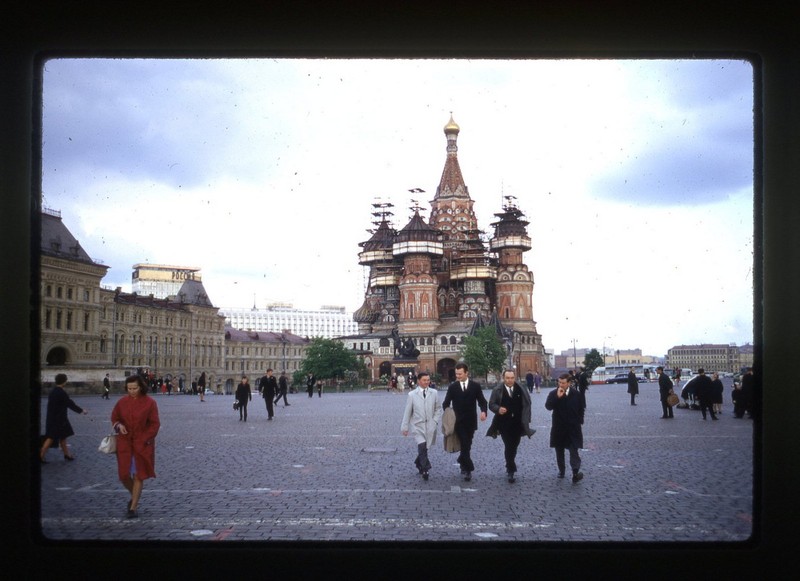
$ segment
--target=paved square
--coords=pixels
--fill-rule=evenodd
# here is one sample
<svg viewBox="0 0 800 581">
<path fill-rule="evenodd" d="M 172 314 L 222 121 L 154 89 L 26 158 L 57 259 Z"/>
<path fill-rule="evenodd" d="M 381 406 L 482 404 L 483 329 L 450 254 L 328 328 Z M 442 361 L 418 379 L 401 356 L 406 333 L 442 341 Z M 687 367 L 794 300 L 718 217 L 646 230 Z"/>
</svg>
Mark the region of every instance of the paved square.
<svg viewBox="0 0 800 581">
<path fill-rule="evenodd" d="M 641 384 L 637 407 L 630 406 L 625 385 L 599 385 L 590 387 L 584 432 L 585 448 L 581 453 L 585 478 L 580 484 L 556 477 L 555 453 L 549 446 L 550 414 L 543 408 L 547 390 L 532 395 L 534 436 L 519 445 L 517 482 L 509 485 L 505 477 L 502 442 L 484 436 L 492 416 L 479 425 L 472 450 L 476 468 L 471 483 L 461 480 L 455 456 L 444 452 L 440 437 L 430 455 L 433 468 L 429 482 L 423 481 L 412 464 L 417 451 L 412 437 L 403 437 L 399 431 L 406 395 L 381 391 L 315 395 L 289 394 L 290 407 L 277 406 L 275 421 L 267 422 L 264 401 L 255 393 L 246 424 L 232 408 L 233 396 L 208 396 L 205 403 L 189 395 L 156 395 L 162 426 L 156 441 L 156 479 L 146 481 L 137 520 L 125 520 L 127 493 L 117 479 L 116 459 L 96 451 L 100 440 L 109 431 L 111 410 L 119 394 L 106 401 L 98 397 L 81 396 L 74 398 L 90 415 L 69 414 L 76 434 L 69 441 L 77 460 L 67 464 L 56 449 L 49 452 L 49 463 L 41 466 L 41 533 L 48 540 L 234 541 L 471 541 L 476 543 L 578 541 L 742 541 L 752 534 L 753 421 L 733 418 L 727 383 L 721 421 L 702 421 L 699 411 L 676 409 L 674 420 L 661 420 L 657 383 Z"/>
</svg>

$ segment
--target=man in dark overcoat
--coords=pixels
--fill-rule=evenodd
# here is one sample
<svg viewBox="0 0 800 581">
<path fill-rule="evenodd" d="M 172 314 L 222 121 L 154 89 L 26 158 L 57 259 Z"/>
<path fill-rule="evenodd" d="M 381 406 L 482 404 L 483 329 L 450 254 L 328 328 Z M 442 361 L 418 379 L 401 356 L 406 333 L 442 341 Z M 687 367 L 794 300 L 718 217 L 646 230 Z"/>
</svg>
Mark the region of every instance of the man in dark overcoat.
<svg viewBox="0 0 800 581">
<path fill-rule="evenodd" d="M 476 404 L 480 409 L 480 420 L 484 422 L 487 416 L 488 404 L 483 394 L 481 385 L 468 377 L 468 365 L 459 362 L 455 367 L 456 380 L 449 385 L 442 407 L 446 409 L 452 404 L 456 419 L 454 430 L 460 442 L 461 448 L 458 460 L 465 481 L 471 481 L 471 474 L 474 470 L 474 464 L 471 458 L 471 449 L 474 433 L 477 429 Z"/>
<path fill-rule="evenodd" d="M 694 386 L 695 394 L 699 402 L 703 420 L 707 420 L 707 411 L 710 413 L 712 420 L 718 420 L 713 408 L 714 388 L 713 381 L 705 373 L 704 368 L 699 368 L 697 377 L 693 379 L 692 383 Z"/>
<path fill-rule="evenodd" d="M 672 381 L 666 373 L 664 373 L 664 368 L 660 365 L 656 370 L 658 375 L 659 393 L 662 410 L 662 419 L 670 419 L 674 418 L 672 407 L 667 404 L 667 397 L 673 390 L 673 385 Z"/>
<path fill-rule="evenodd" d="M 552 411 L 552 422 L 550 440 L 550 447 L 555 449 L 559 478 L 565 478 L 565 450 L 569 450 L 570 464 L 573 473 L 572 482 L 576 483 L 583 479 L 583 474 L 580 470 L 581 466 L 581 459 L 579 455 L 579 449 L 583 447 L 582 425 L 584 420 L 584 411 L 581 394 L 571 383 L 569 374 L 565 373 L 559 376 L 557 388 L 549 393 L 545 403 L 545 409 Z"/>
<path fill-rule="evenodd" d="M 273 401 L 275 397 L 278 387 L 276 378 L 273 375 L 273 370 L 269 368 L 264 376 L 260 379 L 259 386 L 259 390 L 265 400 L 268 416 L 268 420 L 272 420 L 274 415 Z"/>
<path fill-rule="evenodd" d="M 633 367 L 631 367 L 628 374 L 627 379 L 627 391 L 630 395 L 630 405 L 633 406 L 637 405 L 635 402 L 635 396 L 639 393 L 638 384 L 638 379 L 636 375 Z"/>
<path fill-rule="evenodd" d="M 522 434 L 530 438 L 536 431 L 530 428 L 531 414 L 531 400 L 529 392 L 516 383 L 516 376 L 514 370 L 506 370 L 503 374 L 503 382 L 492 391 L 489 402 L 489 409 L 495 414 L 486 436 L 496 438 L 499 433 L 504 444 L 504 454 L 508 483 L 514 483 L 517 466 L 515 461 Z"/>
</svg>

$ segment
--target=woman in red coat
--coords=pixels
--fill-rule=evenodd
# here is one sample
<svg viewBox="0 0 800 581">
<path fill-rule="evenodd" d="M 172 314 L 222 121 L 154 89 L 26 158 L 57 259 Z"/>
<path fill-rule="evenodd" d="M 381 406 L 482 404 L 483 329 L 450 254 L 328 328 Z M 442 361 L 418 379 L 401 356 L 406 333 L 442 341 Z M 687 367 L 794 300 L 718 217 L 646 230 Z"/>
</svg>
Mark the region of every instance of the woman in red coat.
<svg viewBox="0 0 800 581">
<path fill-rule="evenodd" d="M 138 518 L 137 508 L 145 479 L 155 477 L 155 437 L 160 429 L 160 424 L 156 402 L 147 395 L 147 384 L 139 375 L 131 375 L 126 380 L 126 388 L 128 396 L 120 399 L 114 407 L 111 417 L 114 430 L 117 434 L 117 457 L 119 478 L 131 495 L 128 505 L 127 518 Z"/>
</svg>

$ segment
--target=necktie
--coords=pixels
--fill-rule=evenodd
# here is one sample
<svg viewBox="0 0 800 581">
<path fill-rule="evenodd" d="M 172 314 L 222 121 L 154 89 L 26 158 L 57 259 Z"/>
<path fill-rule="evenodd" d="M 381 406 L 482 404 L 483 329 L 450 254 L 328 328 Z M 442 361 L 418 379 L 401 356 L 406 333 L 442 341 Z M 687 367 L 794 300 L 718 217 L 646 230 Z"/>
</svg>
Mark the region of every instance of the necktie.
<svg viewBox="0 0 800 581">
<path fill-rule="evenodd" d="M 426 394 L 427 390 L 422 390 L 423 396 L 425 398 L 426 398 Z"/>
<path fill-rule="evenodd" d="M 466 382 L 462 382 L 462 391 L 465 391 L 466 389 Z"/>
<path fill-rule="evenodd" d="M 513 397 L 513 388 L 509 388 L 511 387 L 507 388 L 508 395 L 511 397 Z"/>
</svg>

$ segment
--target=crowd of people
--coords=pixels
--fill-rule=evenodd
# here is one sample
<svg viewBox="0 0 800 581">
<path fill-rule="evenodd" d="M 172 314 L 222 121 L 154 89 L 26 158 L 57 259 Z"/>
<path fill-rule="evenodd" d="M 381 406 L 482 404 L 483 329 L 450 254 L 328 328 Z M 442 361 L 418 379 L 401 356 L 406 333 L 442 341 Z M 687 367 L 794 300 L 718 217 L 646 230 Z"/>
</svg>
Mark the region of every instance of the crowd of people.
<svg viewBox="0 0 800 581">
<path fill-rule="evenodd" d="M 542 378 L 530 373 L 525 376 L 525 389 L 518 383 L 515 370 L 504 370 L 501 383 L 493 389 L 487 402 L 480 383 L 470 378 L 467 364 L 459 362 L 455 367 L 455 380 L 447 386 L 442 403 L 428 372 L 413 374 L 413 388 L 408 394 L 401 424 L 402 436 L 413 435 L 418 449 L 414 464 L 422 478 L 427 481 L 432 467 L 428 453 L 441 429 L 446 452 L 459 453 L 457 460 L 463 479 L 471 482 L 475 466 L 471 453 L 474 434 L 491 410 L 494 416 L 485 435 L 496 439 L 499 435 L 503 444 L 506 475 L 509 483 L 515 483 L 517 468 L 516 457 L 523 435 L 530 439 L 537 431 L 530 427 L 532 408 L 532 393 L 539 393 Z M 130 496 L 126 506 L 126 517 L 138 518 L 138 507 L 145 480 L 155 477 L 155 439 L 160 427 L 157 403 L 149 394 L 153 385 L 146 375 L 132 374 L 125 379 L 126 395 L 117 400 L 111 414 L 112 429 L 116 436 L 118 477 Z M 583 427 L 590 380 L 585 368 L 558 376 L 557 386 L 547 394 L 544 406 L 552 415 L 549 445 L 555 452 L 558 479 L 566 476 L 567 451 L 573 484 L 582 481 L 580 450 L 583 446 Z M 66 441 L 74 432 L 68 418 L 68 410 L 86 415 L 89 411 L 80 407 L 66 394 L 67 375 L 59 373 L 48 397 L 46 417 L 39 456 L 40 463 L 47 463 L 47 452 L 52 447 L 60 447 L 66 462 L 75 460 Z M 723 386 L 717 372 L 708 377 L 702 367 L 692 380 L 693 388 L 703 419 L 717 420 L 721 410 Z M 740 382 L 735 383 L 731 395 L 735 418 L 757 417 L 760 392 L 752 368 L 747 368 Z M 268 419 L 273 421 L 275 406 L 283 399 L 285 407 L 290 405 L 287 399 L 288 380 L 284 371 L 277 379 L 271 368 L 258 381 L 258 392 L 265 401 Z M 661 367 L 657 367 L 659 398 L 663 419 L 672 419 L 676 385 Z M 247 376 L 243 376 L 235 391 L 235 407 L 239 412 L 239 420 L 246 422 L 253 393 Z M 307 397 L 312 398 L 315 386 L 322 397 L 322 385 L 311 373 L 306 378 Z M 638 393 L 638 382 L 632 368 L 629 377 L 628 391 L 632 406 Z M 195 383 L 202 402 L 206 377 L 203 372 Z M 104 381 L 103 399 L 108 399 L 108 383 Z"/>
</svg>

